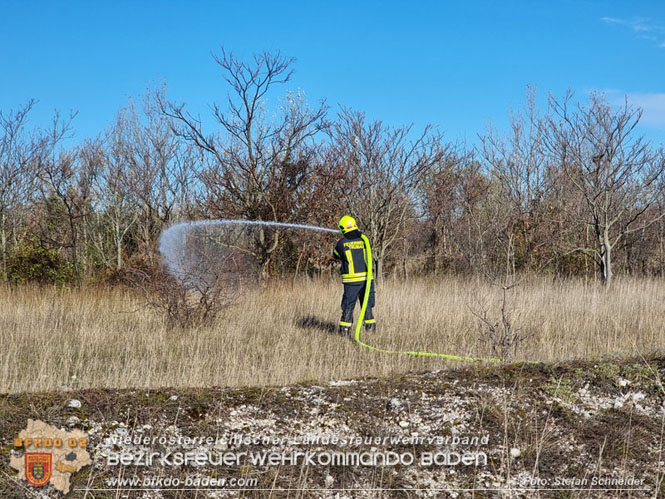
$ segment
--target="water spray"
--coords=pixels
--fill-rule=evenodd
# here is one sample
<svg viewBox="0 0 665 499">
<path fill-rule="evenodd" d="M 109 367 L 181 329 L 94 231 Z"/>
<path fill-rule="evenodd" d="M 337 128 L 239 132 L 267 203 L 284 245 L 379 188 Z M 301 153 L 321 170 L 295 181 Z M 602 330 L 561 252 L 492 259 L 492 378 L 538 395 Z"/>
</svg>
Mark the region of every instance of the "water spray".
<svg viewBox="0 0 665 499">
<path fill-rule="evenodd" d="M 269 226 L 281 228 L 288 228 L 319 231 L 337 233 L 337 230 L 310 225 L 304 225 L 292 223 L 288 223 L 264 221 L 254 221 L 231 219 L 217 219 L 211 220 L 190 221 L 178 223 L 171 226 L 162 232 L 159 239 L 159 250 L 169 271 L 176 277 L 180 278 L 184 274 L 183 263 L 186 259 L 185 250 L 186 247 L 185 240 L 187 233 L 194 229 L 230 225 Z"/>
</svg>

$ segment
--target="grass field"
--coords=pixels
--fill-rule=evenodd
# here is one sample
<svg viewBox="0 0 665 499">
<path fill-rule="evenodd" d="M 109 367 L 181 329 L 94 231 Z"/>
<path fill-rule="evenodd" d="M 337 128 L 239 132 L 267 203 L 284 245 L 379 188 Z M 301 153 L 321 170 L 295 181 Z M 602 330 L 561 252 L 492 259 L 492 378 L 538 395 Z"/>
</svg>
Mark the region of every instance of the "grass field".
<svg viewBox="0 0 665 499">
<path fill-rule="evenodd" d="M 131 388 L 278 385 L 304 381 L 352 378 L 459 365 L 456 361 L 374 353 L 336 335 L 332 332 L 340 314 L 341 284 L 337 281 L 309 280 L 277 283 L 244 295 L 218 317 L 215 325 L 187 330 L 167 330 L 161 315 L 145 306 L 140 296 L 119 290 L 85 289 L 81 291 L 30 287 L 0 287 L 0 392 L 63 390 L 96 387 Z M 661 348 L 665 318 L 665 281 L 641 279 L 617 280 L 609 294 L 597 284 L 578 281 L 552 281 L 534 278 L 517 286 L 510 300 L 514 325 L 529 337 L 517 355 L 517 360 L 596 355 L 611 351 L 634 350 L 650 352 Z M 484 329 L 475 314 L 486 310 L 498 320 L 502 291 L 478 280 L 450 279 L 403 282 L 387 280 L 377 288 L 377 334 L 363 334 L 365 341 L 380 347 L 484 356 L 492 354 Z"/>
</svg>

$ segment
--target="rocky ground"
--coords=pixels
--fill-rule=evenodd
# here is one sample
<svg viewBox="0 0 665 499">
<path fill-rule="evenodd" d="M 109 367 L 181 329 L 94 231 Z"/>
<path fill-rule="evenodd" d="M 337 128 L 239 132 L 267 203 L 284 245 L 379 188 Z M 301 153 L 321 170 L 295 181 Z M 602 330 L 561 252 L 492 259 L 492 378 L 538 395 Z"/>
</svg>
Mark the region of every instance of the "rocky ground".
<svg viewBox="0 0 665 499">
<path fill-rule="evenodd" d="M 571 497 L 657 497 L 665 490 L 663 445 L 665 357 L 613 359 L 555 364 L 522 364 L 499 367 L 476 365 L 461 369 L 408 374 L 386 378 L 339 381 L 326 384 L 310 383 L 284 387 L 232 389 L 92 390 L 0 396 L 0 498 L 62 496 L 50 485 L 40 488 L 30 486 L 9 467 L 10 455 L 19 456 L 13 440 L 32 418 L 63 429 L 81 429 L 89 435 L 88 448 L 93 464 L 71 475 L 71 497 Z"/>
</svg>

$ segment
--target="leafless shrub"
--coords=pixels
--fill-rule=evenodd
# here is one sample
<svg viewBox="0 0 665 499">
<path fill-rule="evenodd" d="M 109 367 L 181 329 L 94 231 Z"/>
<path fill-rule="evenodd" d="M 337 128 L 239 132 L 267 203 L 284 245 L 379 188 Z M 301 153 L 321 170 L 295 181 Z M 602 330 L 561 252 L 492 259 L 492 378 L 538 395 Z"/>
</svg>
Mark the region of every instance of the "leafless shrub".
<svg viewBox="0 0 665 499">
<path fill-rule="evenodd" d="M 175 263 L 172 259 L 167 265 L 163 263 L 155 267 L 129 270 L 130 282 L 142 291 L 148 306 L 165 314 L 169 327 L 187 328 L 211 324 L 222 310 L 237 299 L 245 285 L 255 274 L 252 265 L 251 256 L 239 250 L 220 244 L 218 240 L 212 238 L 190 237 L 186 243 L 186 247 L 182 257 Z"/>
<path fill-rule="evenodd" d="M 160 265 L 150 273 L 137 269 L 129 269 L 130 279 L 143 293 L 149 306 L 154 309 L 164 313 L 170 328 L 177 327 L 183 328 L 194 327 L 211 323 L 222 309 L 232 301 L 232 288 L 216 280 L 203 280 L 197 277 L 180 281 Z"/>
<path fill-rule="evenodd" d="M 472 310 L 472 314 L 479 320 L 479 324 L 480 336 L 488 341 L 493 354 L 505 362 L 509 362 L 514 359 L 522 343 L 527 337 L 523 332 L 522 328 L 518 326 L 519 322 L 519 312 L 515 312 L 514 307 L 511 306 L 510 299 L 511 290 L 516 284 L 511 285 L 503 285 L 501 302 L 499 314 L 490 314 L 488 309 L 484 309 L 480 312 Z"/>
</svg>

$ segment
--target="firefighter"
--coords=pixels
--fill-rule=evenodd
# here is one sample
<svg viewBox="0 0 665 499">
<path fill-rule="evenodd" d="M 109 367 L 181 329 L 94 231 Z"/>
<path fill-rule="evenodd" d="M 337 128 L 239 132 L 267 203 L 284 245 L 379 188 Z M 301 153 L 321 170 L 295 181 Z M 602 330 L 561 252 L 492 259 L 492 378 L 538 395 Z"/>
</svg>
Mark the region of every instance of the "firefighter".
<svg viewBox="0 0 665 499">
<path fill-rule="evenodd" d="M 346 215 L 341 218 L 338 225 L 343 236 L 337 243 L 333 251 L 333 257 L 341 262 L 341 273 L 344 292 L 341 305 L 342 313 L 338 328 L 338 333 L 349 337 L 353 319 L 353 313 L 357 299 L 361 305 L 365 294 L 367 274 L 366 247 L 355 221 L 351 216 Z M 369 296 L 364 318 L 364 323 L 366 331 L 376 331 L 376 321 L 372 312 L 375 302 L 374 281 L 372 276 Z"/>
</svg>

